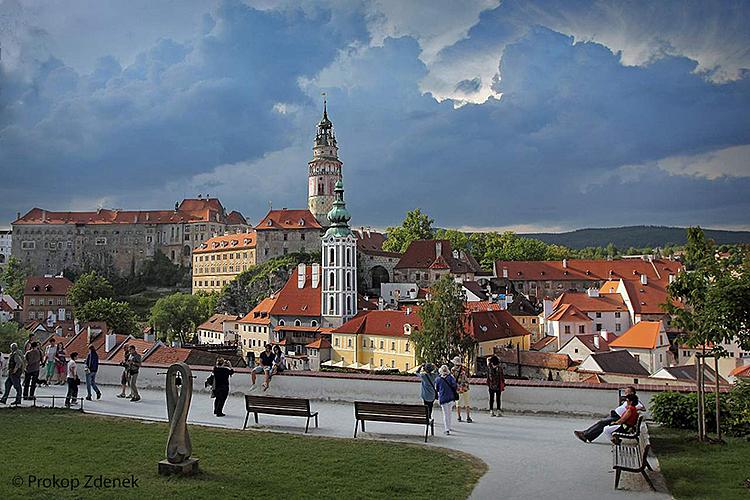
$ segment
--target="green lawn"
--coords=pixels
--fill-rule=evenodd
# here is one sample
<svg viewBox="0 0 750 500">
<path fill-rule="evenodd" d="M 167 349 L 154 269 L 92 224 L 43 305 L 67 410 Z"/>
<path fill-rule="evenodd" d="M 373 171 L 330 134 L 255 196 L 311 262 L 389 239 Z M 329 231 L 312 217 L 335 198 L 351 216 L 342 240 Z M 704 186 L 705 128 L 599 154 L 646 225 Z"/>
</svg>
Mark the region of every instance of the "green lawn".
<svg viewBox="0 0 750 500">
<path fill-rule="evenodd" d="M 697 441 L 695 432 L 658 427 L 650 427 L 650 441 L 661 466 L 661 470 L 666 479 L 670 492 L 677 499 L 750 499 L 750 490 L 745 482 L 750 483 L 750 441 L 728 437 L 726 445 L 705 444 Z"/>
<path fill-rule="evenodd" d="M 0 477 L 0 498 L 76 498 L 106 495 L 110 498 L 251 498 L 257 496 L 264 498 L 466 498 L 486 468 L 484 463 L 472 457 L 443 449 L 381 441 L 337 439 L 264 432 L 226 430 L 195 426 L 190 427 L 194 456 L 200 459 L 201 474 L 193 478 L 165 478 L 157 475 L 157 464 L 164 456 L 167 434 L 167 424 L 87 415 L 69 411 L 42 409 L 0 410 L 0 431 L 2 438 Z M 134 476 L 138 481 L 138 488 L 109 490 L 83 489 L 87 474 L 118 478 Z M 81 483 L 77 490 L 54 488 L 28 488 L 29 476 L 52 478 L 53 473 L 57 478 L 77 478 Z M 24 485 L 14 487 L 15 476 L 20 476 Z"/>
</svg>

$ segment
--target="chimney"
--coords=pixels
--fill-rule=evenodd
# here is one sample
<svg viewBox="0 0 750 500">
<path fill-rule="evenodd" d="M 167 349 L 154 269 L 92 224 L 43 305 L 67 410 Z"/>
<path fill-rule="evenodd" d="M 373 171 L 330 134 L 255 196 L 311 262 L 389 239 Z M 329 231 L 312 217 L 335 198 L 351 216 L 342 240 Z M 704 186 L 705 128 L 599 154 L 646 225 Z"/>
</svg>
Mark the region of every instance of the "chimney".
<svg viewBox="0 0 750 500">
<path fill-rule="evenodd" d="M 405 314 L 407 315 L 407 316 L 411 314 L 412 310 L 411 307 L 407 307 L 406 310 Z"/>
<path fill-rule="evenodd" d="M 440 241 L 436 241 L 435 244 L 435 251 L 436 257 L 442 255 L 442 242 Z"/>
<path fill-rule="evenodd" d="M 669 274 L 668 279 L 669 284 L 673 283 L 674 282 L 676 277 L 675 276 L 674 274 Z"/>
<path fill-rule="evenodd" d="M 587 293 L 589 297 L 599 297 L 599 291 L 598 289 L 594 287 L 590 287 L 589 289 L 588 287 Z"/>
<path fill-rule="evenodd" d="M 74 330 L 75 334 L 81 333 L 80 332 L 81 330 L 79 321 L 80 320 L 76 319 L 74 321 Z"/>
<path fill-rule="evenodd" d="M 568 266 L 568 261 L 567 259 L 563 259 L 562 262 L 562 266 L 563 268 L 567 268 Z"/>
<path fill-rule="evenodd" d="M 378 310 L 382 310 L 381 311 L 385 309 L 385 303 L 383 298 L 381 296 L 378 300 Z"/>
<path fill-rule="evenodd" d="M 643 285 L 647 285 L 648 283 L 648 279 L 646 274 L 641 274 L 640 277 L 640 283 Z"/>
<path fill-rule="evenodd" d="M 502 277 L 507 279 L 508 277 L 508 270 L 507 268 L 503 268 L 502 273 Z"/>
<path fill-rule="evenodd" d="M 366 230 L 367 237 L 369 238 L 371 235 L 371 228 L 369 225 Z"/>
<path fill-rule="evenodd" d="M 318 288 L 319 284 L 320 274 L 320 265 L 317 263 L 313 263 L 312 266 L 312 273 L 311 271 L 312 277 L 311 285 L 314 289 Z"/>
<path fill-rule="evenodd" d="M 599 350 L 600 346 L 600 339 L 599 335 L 595 334 L 593 338 L 593 340 L 594 346 L 596 350 Z"/>
<path fill-rule="evenodd" d="M 17 219 L 20 219 L 21 217 L 21 213 L 19 212 L 17 212 Z"/>
<path fill-rule="evenodd" d="M 114 334 L 107 334 L 105 337 L 105 352 L 108 353 L 112 351 L 115 347 L 116 343 L 116 335 Z"/>
<path fill-rule="evenodd" d="M 59 336 L 63 336 L 63 330 L 61 326 L 58 326 L 55 331 L 55 335 Z"/>
<path fill-rule="evenodd" d="M 91 344 L 91 343 L 93 339 L 92 333 L 92 329 L 90 325 L 87 328 L 87 344 Z M 76 330 L 78 330 L 78 326 L 76 323 Z"/>
<path fill-rule="evenodd" d="M 306 280 L 306 266 L 303 262 L 298 265 L 297 275 L 298 281 L 298 288 L 300 289 L 304 288 Z"/>
</svg>

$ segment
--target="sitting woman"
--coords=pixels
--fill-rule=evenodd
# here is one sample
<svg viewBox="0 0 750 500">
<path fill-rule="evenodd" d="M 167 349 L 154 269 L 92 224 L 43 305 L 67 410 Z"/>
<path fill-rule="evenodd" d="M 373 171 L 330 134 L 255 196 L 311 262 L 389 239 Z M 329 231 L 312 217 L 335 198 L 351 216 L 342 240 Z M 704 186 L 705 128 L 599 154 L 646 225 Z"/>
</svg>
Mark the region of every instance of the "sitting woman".
<svg viewBox="0 0 750 500">
<path fill-rule="evenodd" d="M 275 375 L 282 372 L 286 369 L 286 362 L 285 357 L 281 349 L 277 344 L 273 348 L 274 357 L 270 374 L 268 380 L 268 382 L 263 385 L 263 391 L 267 390 L 270 384 L 271 378 Z"/>
<path fill-rule="evenodd" d="M 627 406 L 621 417 L 611 425 L 605 427 L 604 430 L 605 435 L 611 440 L 613 444 L 619 444 L 620 439 L 612 436 L 614 432 L 633 432 L 638 421 L 638 408 L 639 402 L 637 394 L 629 394 L 626 396 Z"/>
</svg>

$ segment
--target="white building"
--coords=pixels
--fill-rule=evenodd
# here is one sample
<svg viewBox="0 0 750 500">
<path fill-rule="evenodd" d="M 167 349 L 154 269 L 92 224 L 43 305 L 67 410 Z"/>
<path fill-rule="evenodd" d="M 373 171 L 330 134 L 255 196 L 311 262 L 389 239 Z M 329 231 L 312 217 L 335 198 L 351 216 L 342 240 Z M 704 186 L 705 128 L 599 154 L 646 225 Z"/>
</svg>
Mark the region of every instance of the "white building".
<svg viewBox="0 0 750 500">
<path fill-rule="evenodd" d="M 593 321 L 589 316 L 574 305 L 570 304 L 563 304 L 549 316 L 545 320 L 546 335 L 553 336 L 558 338 L 558 345 L 563 346 L 576 335 L 584 335 L 594 333 Z"/>
<path fill-rule="evenodd" d="M 220 345 L 237 343 L 239 335 L 239 321 L 241 317 L 223 314 L 215 314 L 197 328 L 197 342 L 201 344 L 215 344 Z"/>
<path fill-rule="evenodd" d="M 557 353 L 568 355 L 573 361 L 582 361 L 592 354 L 609 351 L 608 338 L 614 339 L 615 337 L 607 332 L 600 332 L 587 335 L 577 335 L 570 339 Z"/>
<path fill-rule="evenodd" d="M 5 227 L 0 227 L 0 267 L 6 265 L 9 260 L 11 256 L 12 242 L 12 229 Z"/>
<path fill-rule="evenodd" d="M 323 276 L 322 299 L 322 315 L 326 327 L 339 327 L 357 314 L 357 265 L 356 238 L 348 224 L 351 216 L 346 209 L 343 197 L 344 190 L 343 183 L 339 180 L 334 187 L 335 197 L 332 209 L 328 212 L 327 217 L 331 225 L 322 238 L 322 272 Z"/>
<path fill-rule="evenodd" d="M 669 364 L 669 341 L 663 323 L 659 321 L 641 321 L 633 326 L 625 333 L 609 343 L 610 350 L 626 350 L 646 368 L 648 372 L 653 374 Z"/>
<path fill-rule="evenodd" d="M 584 292 L 564 292 L 553 302 L 553 309 L 557 310 L 562 304 L 572 304 L 592 318 L 594 331 L 608 331 L 620 335 L 630 328 L 632 323 L 631 314 L 626 301 L 620 293 L 601 293 L 599 289 L 593 287 Z"/>
</svg>

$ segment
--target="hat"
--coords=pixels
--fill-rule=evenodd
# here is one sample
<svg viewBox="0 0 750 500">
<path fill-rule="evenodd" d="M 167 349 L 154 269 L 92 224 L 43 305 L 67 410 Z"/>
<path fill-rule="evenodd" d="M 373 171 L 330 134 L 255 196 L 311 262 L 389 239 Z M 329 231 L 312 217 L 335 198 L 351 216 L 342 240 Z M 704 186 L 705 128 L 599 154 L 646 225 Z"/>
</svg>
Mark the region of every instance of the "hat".
<svg viewBox="0 0 750 500">
<path fill-rule="evenodd" d="M 442 365 L 439 370 L 439 373 L 441 377 L 446 377 L 451 373 L 446 365 Z"/>
<path fill-rule="evenodd" d="M 453 364 L 458 366 L 462 366 L 462 361 L 460 357 L 461 356 L 457 356 L 453 358 L 452 361 Z"/>
<path fill-rule="evenodd" d="M 430 363 L 425 363 L 423 366 L 424 371 L 425 371 L 428 373 L 432 373 L 434 370 L 434 366 Z"/>
</svg>

